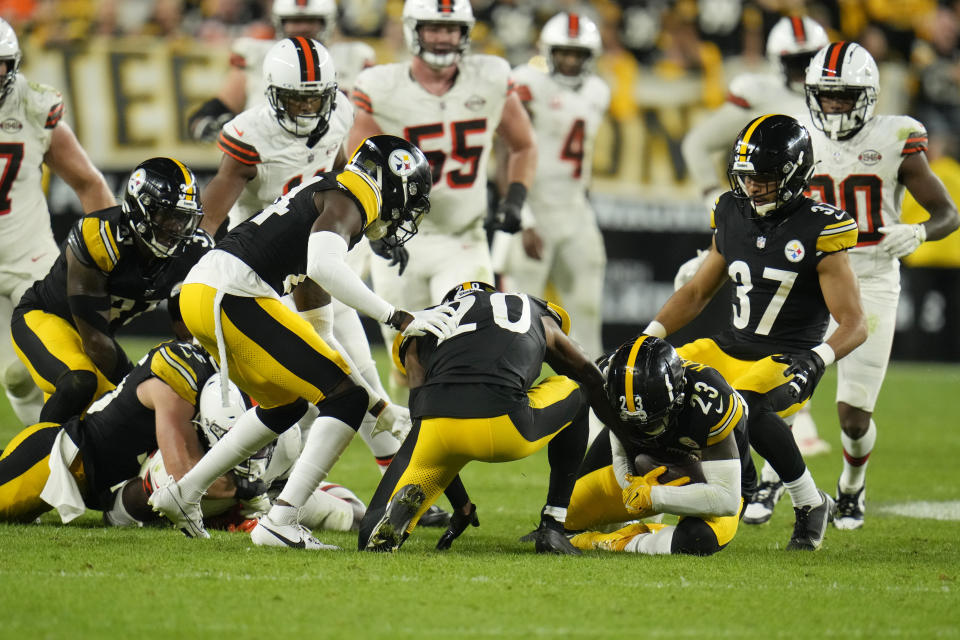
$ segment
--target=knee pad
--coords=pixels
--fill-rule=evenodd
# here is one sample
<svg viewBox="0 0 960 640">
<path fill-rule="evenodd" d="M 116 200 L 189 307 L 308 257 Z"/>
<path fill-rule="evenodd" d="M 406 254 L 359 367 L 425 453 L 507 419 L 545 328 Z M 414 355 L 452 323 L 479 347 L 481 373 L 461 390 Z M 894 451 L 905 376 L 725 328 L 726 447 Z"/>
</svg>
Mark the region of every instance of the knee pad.
<svg viewBox="0 0 960 640">
<path fill-rule="evenodd" d="M 266 427 L 278 434 L 282 434 L 298 422 L 308 410 L 309 405 L 306 400 L 301 398 L 290 404 L 268 409 L 257 406 L 255 410 L 258 418 Z"/>
<path fill-rule="evenodd" d="M 720 548 L 715 532 L 700 518 L 687 517 L 679 522 L 673 534 L 671 549 L 671 554 L 683 554 L 701 556 L 707 556 L 716 553 Z"/>
<path fill-rule="evenodd" d="M 321 416 L 329 416 L 347 424 L 355 430 L 359 429 L 367 409 L 369 401 L 368 393 L 364 388 L 355 385 L 342 392 L 327 398 L 316 406 L 320 409 Z"/>
<path fill-rule="evenodd" d="M 28 370 L 21 360 L 17 359 L 7 363 L 3 370 L 2 383 L 6 390 L 15 397 L 21 398 L 29 395 L 36 386 L 34 383 Z"/>
</svg>

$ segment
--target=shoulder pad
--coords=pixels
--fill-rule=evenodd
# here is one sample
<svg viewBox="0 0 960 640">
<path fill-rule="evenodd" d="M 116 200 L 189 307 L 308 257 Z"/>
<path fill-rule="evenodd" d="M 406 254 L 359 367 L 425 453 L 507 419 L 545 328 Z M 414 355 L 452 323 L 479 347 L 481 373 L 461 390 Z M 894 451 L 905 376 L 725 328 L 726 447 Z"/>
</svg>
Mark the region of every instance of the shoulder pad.
<svg viewBox="0 0 960 640">
<path fill-rule="evenodd" d="M 921 152 L 926 152 L 928 145 L 928 135 L 925 126 L 917 120 L 908 116 L 900 116 L 897 119 L 898 130 L 897 128 L 898 139 L 903 140 L 903 145 L 901 155 L 906 156 Z"/>
<path fill-rule="evenodd" d="M 24 101 L 28 117 L 39 125 L 46 129 L 53 129 L 61 121 L 64 111 L 64 107 L 62 95 L 58 90 L 50 86 L 26 80 L 25 84 Z"/>
<path fill-rule="evenodd" d="M 251 111 L 245 111 L 223 125 L 217 140 L 217 147 L 224 153 L 240 163 L 248 165 L 255 165 L 261 163 L 261 158 L 258 151 L 250 138 L 242 137 L 256 125 L 247 114 Z"/>
<path fill-rule="evenodd" d="M 110 222 L 95 215 L 88 215 L 77 222 L 71 229 L 67 242 L 77 260 L 82 264 L 89 267 L 95 267 L 104 273 L 110 274 L 120 260 L 120 251 L 115 230 Z"/>
<path fill-rule="evenodd" d="M 398 332 L 393 341 L 391 352 L 391 358 L 394 364 L 402 375 L 406 376 L 405 361 L 406 352 L 410 342 L 409 338 Z"/>
<path fill-rule="evenodd" d="M 821 220 L 822 228 L 817 238 L 816 247 L 817 252 L 824 253 L 831 253 L 852 248 L 856 246 L 858 235 L 858 225 L 846 211 L 825 203 L 814 203 L 810 208 L 811 213 L 825 215 Z"/>
<path fill-rule="evenodd" d="M 564 334 L 569 335 L 571 326 L 571 320 L 569 315 L 563 308 L 556 304 L 551 302 L 545 302 L 549 314 L 559 325 Z"/>
<path fill-rule="evenodd" d="M 464 56 L 461 63 L 470 72 L 491 85 L 501 85 L 506 89 L 511 70 L 508 62 L 503 58 L 496 56 L 484 54 L 473 54 Z"/>
<path fill-rule="evenodd" d="M 345 169 L 337 174 L 336 178 L 338 186 L 352 196 L 360 206 L 365 218 L 364 229 L 379 217 L 382 204 L 381 190 L 369 176 L 356 171 Z"/>
<path fill-rule="evenodd" d="M 201 348 L 190 343 L 179 341 L 173 341 L 162 344 L 155 348 L 150 360 L 150 369 L 152 374 L 172 388 L 183 399 L 196 406 L 199 392 L 207 380 L 216 370 L 208 354 Z"/>
</svg>

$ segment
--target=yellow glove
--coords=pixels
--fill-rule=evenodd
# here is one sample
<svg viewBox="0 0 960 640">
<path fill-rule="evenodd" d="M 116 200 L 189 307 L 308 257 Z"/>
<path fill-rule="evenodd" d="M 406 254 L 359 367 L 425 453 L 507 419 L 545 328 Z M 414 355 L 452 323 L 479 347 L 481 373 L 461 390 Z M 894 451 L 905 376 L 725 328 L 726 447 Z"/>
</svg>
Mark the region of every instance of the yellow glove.
<svg viewBox="0 0 960 640">
<path fill-rule="evenodd" d="M 666 472 L 666 466 L 659 466 L 642 476 L 633 476 L 627 473 L 626 480 L 630 483 L 628 487 L 622 491 L 623 502 L 628 512 L 635 514 L 642 514 L 651 508 L 652 504 L 650 493 L 653 486 L 681 486 L 687 484 L 690 479 L 687 475 L 665 483 L 659 483 L 658 478 Z"/>
</svg>

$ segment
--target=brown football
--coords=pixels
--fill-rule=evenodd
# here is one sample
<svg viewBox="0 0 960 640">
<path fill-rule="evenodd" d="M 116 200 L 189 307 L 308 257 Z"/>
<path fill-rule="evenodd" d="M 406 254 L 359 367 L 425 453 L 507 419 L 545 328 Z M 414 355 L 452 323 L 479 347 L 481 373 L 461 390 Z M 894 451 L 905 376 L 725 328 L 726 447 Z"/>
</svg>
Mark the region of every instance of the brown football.
<svg viewBox="0 0 960 640">
<path fill-rule="evenodd" d="M 660 466 L 667 466 L 666 472 L 658 477 L 658 482 L 662 484 L 686 476 L 690 478 L 690 484 L 706 482 L 700 461 L 693 459 L 681 462 L 660 460 L 650 454 L 640 453 L 635 457 L 634 464 L 638 475 L 643 475 Z"/>
</svg>

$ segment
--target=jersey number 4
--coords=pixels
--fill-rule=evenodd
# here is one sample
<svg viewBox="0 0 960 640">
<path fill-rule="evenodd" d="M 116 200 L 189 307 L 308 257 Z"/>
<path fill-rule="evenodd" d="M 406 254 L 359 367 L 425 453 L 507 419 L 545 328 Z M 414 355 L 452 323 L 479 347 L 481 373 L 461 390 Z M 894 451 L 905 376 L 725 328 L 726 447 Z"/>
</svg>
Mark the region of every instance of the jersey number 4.
<svg viewBox="0 0 960 640">
<path fill-rule="evenodd" d="M 0 143 L 0 215 L 10 214 L 12 203 L 9 197 L 10 191 L 19 172 L 24 154 L 24 143 Z"/>
<path fill-rule="evenodd" d="M 471 187 L 477 178 L 480 159 L 484 150 L 484 145 L 470 145 L 467 138 L 471 134 L 484 134 L 488 128 L 486 118 L 452 122 L 449 131 L 453 148 L 448 156 L 461 163 L 461 167 L 446 174 L 447 185 L 454 189 Z M 431 166 L 434 186 L 441 180 L 448 155 L 444 150 L 439 149 L 427 150 L 423 141 L 446 136 L 443 122 L 405 128 L 404 138 L 422 149 Z"/>
</svg>

